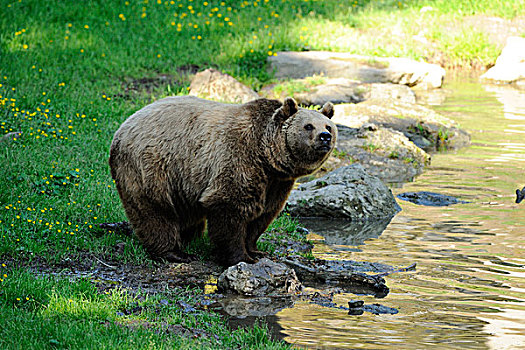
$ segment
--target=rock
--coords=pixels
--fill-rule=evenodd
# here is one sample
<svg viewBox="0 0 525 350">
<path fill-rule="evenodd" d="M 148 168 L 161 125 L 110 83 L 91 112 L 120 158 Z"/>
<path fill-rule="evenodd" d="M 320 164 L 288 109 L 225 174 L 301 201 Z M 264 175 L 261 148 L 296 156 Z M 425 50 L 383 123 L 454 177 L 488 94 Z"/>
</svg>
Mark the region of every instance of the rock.
<svg viewBox="0 0 525 350">
<path fill-rule="evenodd" d="M 410 181 L 423 172 L 424 167 L 430 163 L 430 157 L 425 151 L 418 147 L 400 132 L 384 127 L 379 127 L 375 124 L 365 123 L 358 129 L 338 125 L 338 138 L 335 152 L 325 165 L 325 170 L 331 170 L 338 167 L 340 163 L 345 163 L 347 159 L 360 163 L 369 174 L 379 177 L 383 181 L 389 183 L 402 183 Z"/>
<path fill-rule="evenodd" d="M 444 89 L 433 89 L 429 90 L 419 89 L 415 89 L 414 92 L 416 96 L 416 102 L 420 104 L 429 105 L 433 105 L 437 106 L 442 105 L 445 101 L 449 93 L 450 92 Z"/>
<path fill-rule="evenodd" d="M 316 105 L 321 106 L 328 102 L 332 102 L 333 104 L 346 103 L 356 103 L 364 100 L 363 93 L 365 89 L 359 88 L 358 82 L 349 79 L 341 78 L 327 80 L 326 84 L 319 85 L 312 87 L 310 91 L 298 93 L 294 94 L 294 97 L 299 104 L 310 106 L 311 105 Z"/>
<path fill-rule="evenodd" d="M 328 285 L 341 289 L 345 292 L 361 295 L 374 295 L 375 297 L 382 298 L 389 294 L 389 290 L 382 275 L 383 273 L 398 272 L 394 267 L 379 263 L 371 263 L 363 261 L 310 259 L 297 257 L 293 260 L 285 259 L 282 261 L 293 267 L 299 277 L 304 284 L 310 287 L 317 288 Z M 331 303 L 326 300 L 317 300 L 326 306 Z M 371 271 L 380 274 L 369 274 Z"/>
<path fill-rule="evenodd" d="M 274 262 L 264 257 L 254 264 L 249 264 L 242 262 L 230 267 L 219 276 L 218 283 L 219 290 L 231 292 L 248 296 L 267 296 L 273 293 L 281 294 L 286 293 L 292 293 L 301 289 L 301 284 L 297 278 L 295 271 L 283 264 Z"/>
<path fill-rule="evenodd" d="M 396 314 L 400 311 L 396 310 L 398 309 L 387 307 L 377 303 L 364 305 L 361 307 L 353 307 L 355 308 L 350 307 L 350 301 L 349 303 L 349 315 L 359 315 L 363 314 L 364 311 L 372 313 L 377 315 L 382 314 Z"/>
<path fill-rule="evenodd" d="M 296 79 L 323 73 L 326 77 L 339 77 L 357 80 L 370 83 L 392 83 L 425 88 L 441 88 L 445 74 L 445 70 L 439 66 L 404 58 L 389 58 L 355 55 L 347 53 L 342 53 L 322 51 L 307 51 L 303 52 L 278 52 L 277 56 L 269 56 L 270 69 L 275 72 L 276 78 L 289 78 Z"/>
<path fill-rule="evenodd" d="M 423 191 L 419 192 L 408 192 L 402 193 L 397 195 L 398 198 L 407 201 L 409 201 L 415 204 L 429 206 L 446 206 L 461 203 L 468 203 L 470 202 L 463 201 L 451 196 L 430 192 Z"/>
<path fill-rule="evenodd" d="M 394 215 L 401 210 L 390 190 L 379 178 L 369 175 L 358 163 L 337 169 L 320 178 L 298 186 L 297 190 L 292 191 L 285 208 L 292 216 L 303 217 L 316 217 L 345 218 L 355 220 L 361 220 L 390 217 Z"/>
<path fill-rule="evenodd" d="M 328 101 L 334 104 L 349 103 L 358 103 L 371 98 L 378 99 L 384 99 L 400 101 L 411 103 L 415 103 L 416 99 L 415 94 L 408 86 L 388 83 L 384 83 L 362 84 L 348 79 L 341 78 L 328 80 L 325 84 L 313 87 L 311 91 L 294 94 L 294 98 L 302 105 L 314 105 L 321 106 Z"/>
<path fill-rule="evenodd" d="M 496 62 L 495 66 L 489 69 L 486 73 L 481 76 L 482 80 L 500 83 L 511 83 L 525 80 L 525 38 L 523 37 L 512 36 L 507 38 L 507 42 Z"/>
<path fill-rule="evenodd" d="M 299 104 L 310 106 L 314 105 L 321 106 L 328 102 L 335 104 L 346 103 L 358 103 L 368 99 L 390 99 L 410 103 L 416 103 L 416 95 L 409 86 L 389 83 L 363 83 L 354 80 L 343 78 L 327 78 L 316 76 L 303 79 L 299 79 L 287 81 L 280 84 L 275 84 L 264 87 L 260 92 L 264 97 L 271 98 L 283 99 L 288 96 L 294 97 Z M 420 92 L 428 91 L 419 89 Z"/>
<path fill-rule="evenodd" d="M 260 97 L 255 91 L 242 84 L 232 77 L 230 75 L 222 73 L 214 69 L 207 69 L 196 74 L 190 85 L 189 95 L 191 95 L 227 103 L 245 103 Z"/>
<path fill-rule="evenodd" d="M 372 123 L 395 130 L 402 132 L 408 139 L 424 150 L 449 149 L 455 149 L 466 146 L 470 143 L 470 136 L 466 131 L 459 129 L 455 123 L 451 120 L 426 107 L 417 104 L 386 100 L 371 99 L 358 104 L 343 104 L 335 106 L 335 113 L 332 119 L 336 124 L 343 125 L 354 128 L 358 128 L 367 123 Z"/>
<path fill-rule="evenodd" d="M 393 84 L 389 83 L 383 84 L 376 83 L 374 84 L 369 84 L 369 90 L 368 94 L 364 94 L 365 100 L 371 99 L 386 100 L 390 100 L 402 102 L 407 103 L 416 103 L 416 94 L 409 87 L 405 85 Z"/>
<path fill-rule="evenodd" d="M 351 308 L 362 308 L 364 305 L 364 301 L 360 300 L 349 300 L 348 303 L 348 307 Z"/>
<path fill-rule="evenodd" d="M 349 315 L 362 315 L 366 311 L 377 315 L 382 314 L 396 314 L 400 311 L 394 308 L 387 307 L 377 303 L 364 305 L 364 301 L 358 300 L 349 300 L 348 303 L 348 307 Z"/>
<path fill-rule="evenodd" d="M 520 190 L 521 189 L 516 189 L 515 194 L 516 192 L 516 198 L 515 203 L 521 203 L 522 200 L 525 199 L 525 186 L 524 188 Z"/>
</svg>

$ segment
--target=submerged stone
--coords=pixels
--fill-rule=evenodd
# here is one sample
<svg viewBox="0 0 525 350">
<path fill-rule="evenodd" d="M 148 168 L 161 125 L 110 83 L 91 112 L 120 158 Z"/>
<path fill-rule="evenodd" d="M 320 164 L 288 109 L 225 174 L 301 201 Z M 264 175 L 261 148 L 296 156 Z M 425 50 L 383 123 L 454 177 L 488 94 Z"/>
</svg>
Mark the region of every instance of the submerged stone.
<svg viewBox="0 0 525 350">
<path fill-rule="evenodd" d="M 367 304 L 363 306 L 363 311 L 369 312 L 377 315 L 380 314 L 397 314 L 399 311 L 397 309 L 388 307 L 375 303 L 373 304 Z"/>
<path fill-rule="evenodd" d="M 470 202 L 460 200 L 454 197 L 437 193 L 422 191 L 420 192 L 407 192 L 397 195 L 398 198 L 407 201 L 411 202 L 415 204 L 429 206 L 446 206 L 461 203 L 468 203 Z"/>
</svg>

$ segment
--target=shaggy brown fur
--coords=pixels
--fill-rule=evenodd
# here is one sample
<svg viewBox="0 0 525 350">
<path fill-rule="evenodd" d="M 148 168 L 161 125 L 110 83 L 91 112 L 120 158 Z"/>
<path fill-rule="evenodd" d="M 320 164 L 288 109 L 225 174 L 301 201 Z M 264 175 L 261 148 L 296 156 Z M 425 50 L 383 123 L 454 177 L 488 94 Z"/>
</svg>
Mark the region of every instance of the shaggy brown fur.
<svg viewBox="0 0 525 350">
<path fill-rule="evenodd" d="M 256 241 L 282 209 L 297 177 L 313 173 L 326 159 L 334 147 L 337 131 L 335 126 L 329 119 L 333 114 L 333 106 L 327 103 L 320 112 L 298 108 L 296 102 L 288 97 L 283 104 L 276 100 L 259 99 L 242 105 L 228 105 L 187 96 L 165 98 L 143 108 L 127 119 L 115 134 L 110 153 L 111 172 L 128 217 L 138 237 L 153 258 L 180 261 L 182 244 L 202 234 L 207 220 L 209 236 L 219 260 L 226 265 L 232 265 L 242 261 L 253 262 L 263 254 L 256 249 Z"/>
</svg>

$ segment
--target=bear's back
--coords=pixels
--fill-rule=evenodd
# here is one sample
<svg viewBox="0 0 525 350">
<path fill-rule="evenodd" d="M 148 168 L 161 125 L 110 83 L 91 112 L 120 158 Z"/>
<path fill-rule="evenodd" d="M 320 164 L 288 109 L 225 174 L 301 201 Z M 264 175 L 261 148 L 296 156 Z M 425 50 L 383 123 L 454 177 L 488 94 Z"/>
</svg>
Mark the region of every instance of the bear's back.
<svg viewBox="0 0 525 350">
<path fill-rule="evenodd" d="M 115 134 L 111 153 L 119 154 L 117 161 L 129 163 L 129 168 L 134 168 L 143 183 L 142 187 L 150 192 L 175 192 L 187 197 L 186 200 L 195 201 L 199 195 L 225 168 L 243 166 L 250 154 L 260 141 L 259 137 L 254 137 L 253 130 L 265 126 L 253 124 L 264 124 L 265 119 L 246 111 L 246 105 L 232 105 L 209 101 L 190 96 L 169 97 L 155 102 L 141 109 L 127 119 Z M 250 110 L 257 110 L 258 101 L 250 104 Z"/>
</svg>

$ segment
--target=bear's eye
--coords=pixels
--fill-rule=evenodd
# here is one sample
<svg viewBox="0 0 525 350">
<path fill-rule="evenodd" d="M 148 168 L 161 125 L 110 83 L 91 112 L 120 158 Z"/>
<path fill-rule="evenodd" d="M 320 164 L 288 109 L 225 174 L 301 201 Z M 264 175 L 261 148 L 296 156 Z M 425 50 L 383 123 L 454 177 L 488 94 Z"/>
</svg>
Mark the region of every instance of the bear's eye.
<svg viewBox="0 0 525 350">
<path fill-rule="evenodd" d="M 309 131 L 314 129 L 314 128 L 312 124 L 308 124 L 304 126 L 304 129 Z"/>
<path fill-rule="evenodd" d="M 327 124 L 326 129 L 329 133 L 330 132 L 332 131 L 330 126 L 328 125 Z"/>
</svg>

